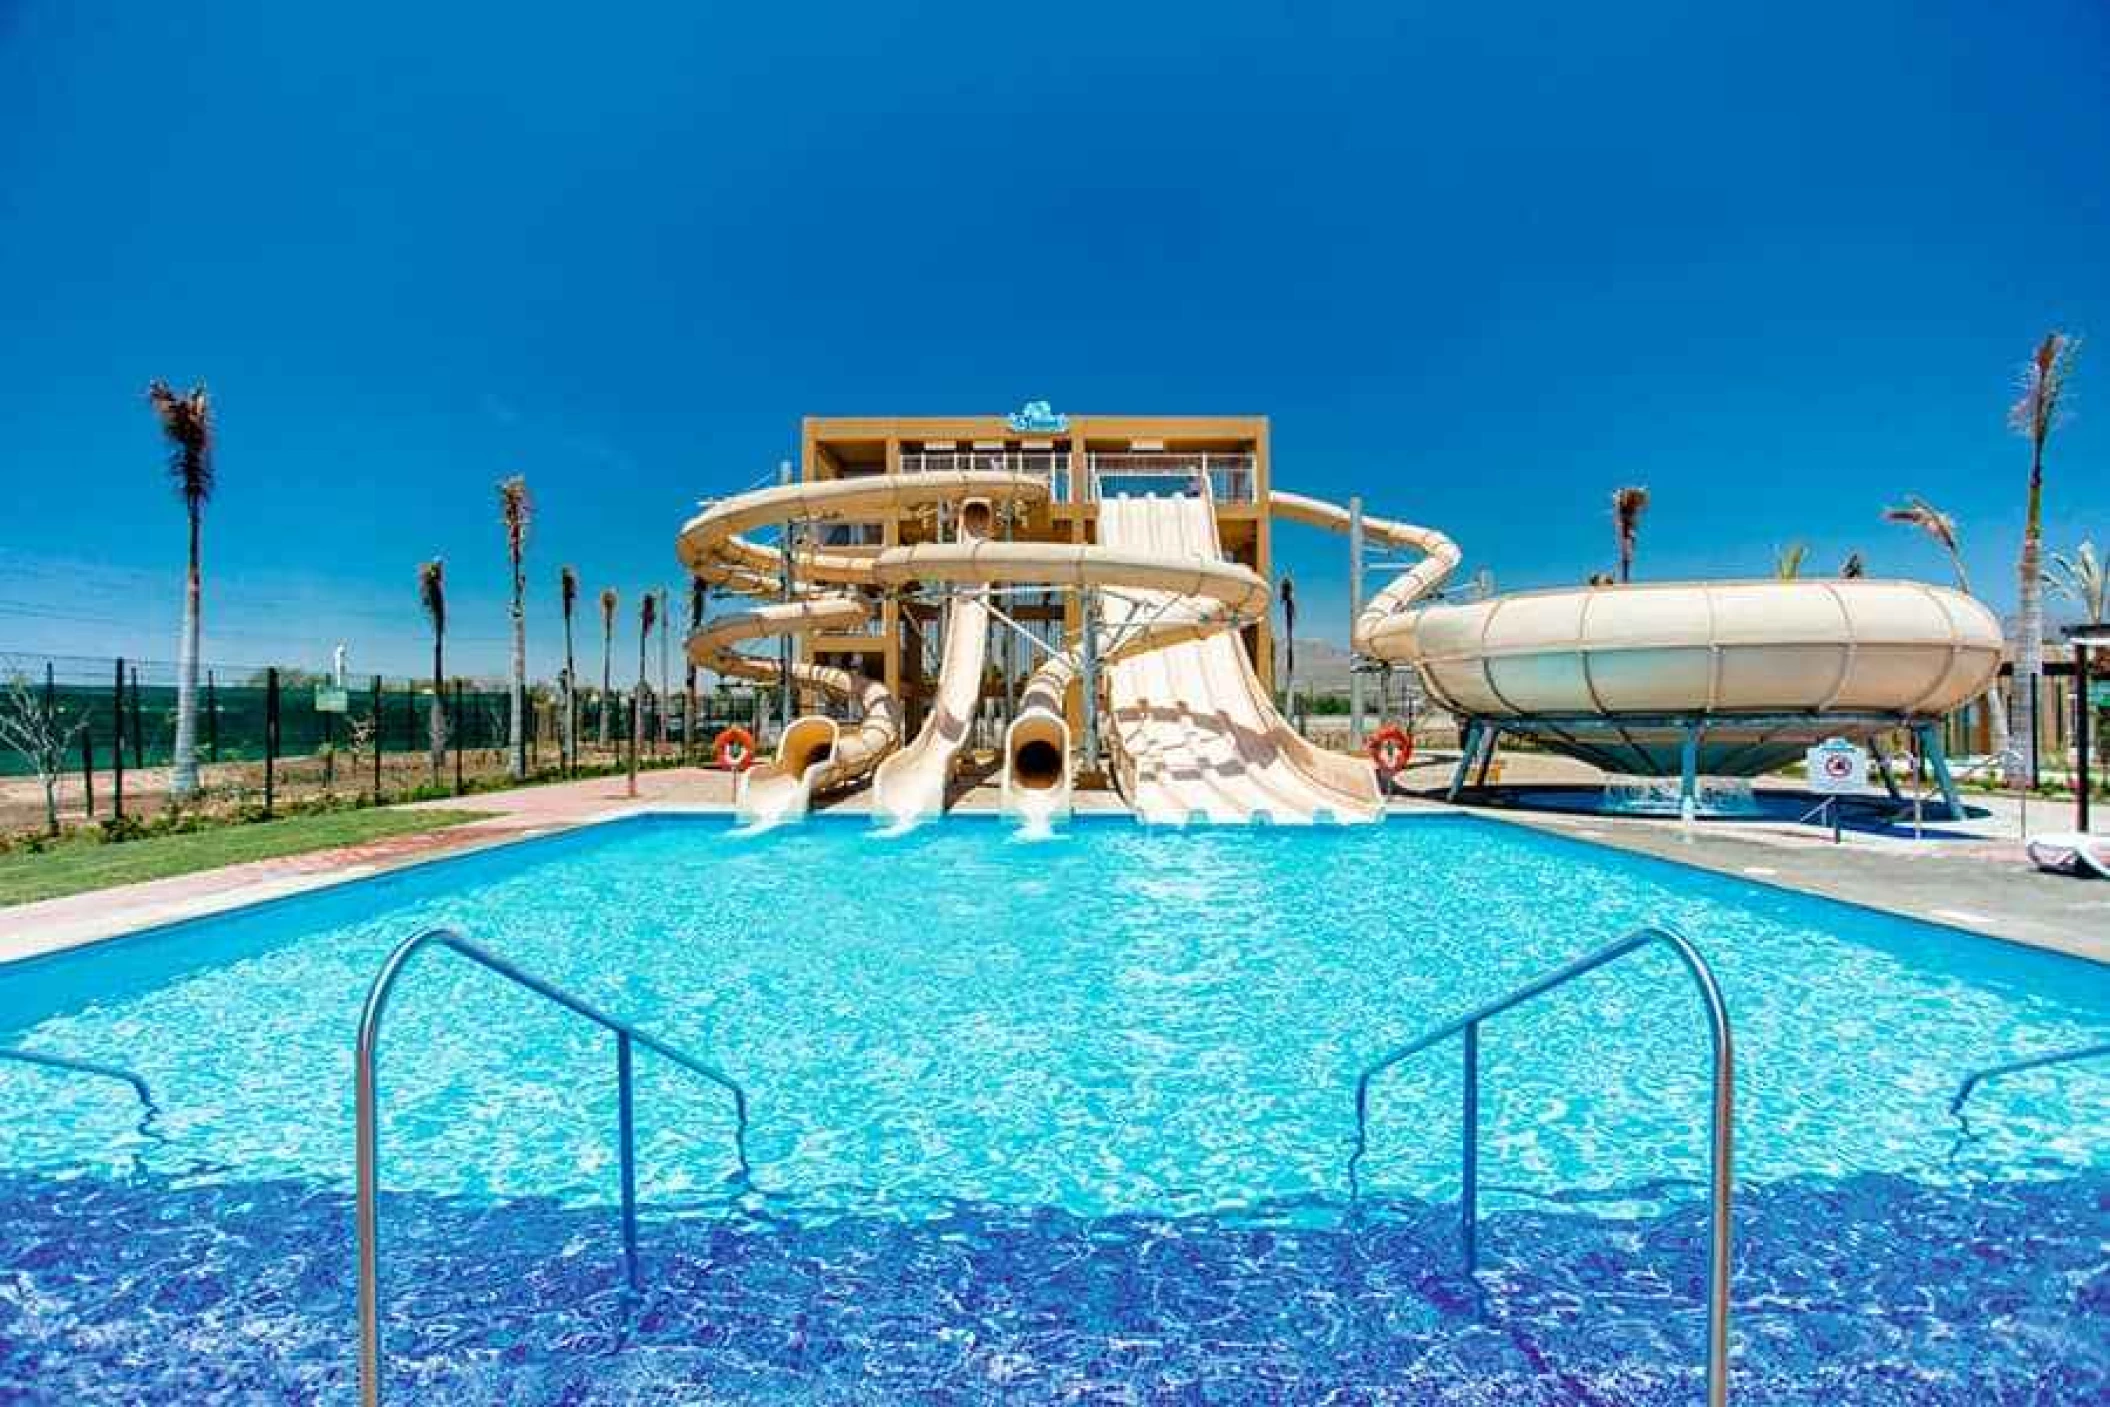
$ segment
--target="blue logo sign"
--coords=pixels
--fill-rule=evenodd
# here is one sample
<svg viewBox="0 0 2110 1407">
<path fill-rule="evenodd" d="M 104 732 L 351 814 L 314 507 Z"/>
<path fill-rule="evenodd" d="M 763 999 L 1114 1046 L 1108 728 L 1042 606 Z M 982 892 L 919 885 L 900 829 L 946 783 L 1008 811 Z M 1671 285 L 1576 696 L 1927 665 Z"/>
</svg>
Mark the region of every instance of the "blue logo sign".
<svg viewBox="0 0 2110 1407">
<path fill-rule="evenodd" d="M 1008 424 L 1012 430 L 1023 433 L 1058 433 L 1068 430 L 1068 417 L 1053 411 L 1049 401 L 1028 401 L 1023 408 L 1008 415 Z"/>
</svg>

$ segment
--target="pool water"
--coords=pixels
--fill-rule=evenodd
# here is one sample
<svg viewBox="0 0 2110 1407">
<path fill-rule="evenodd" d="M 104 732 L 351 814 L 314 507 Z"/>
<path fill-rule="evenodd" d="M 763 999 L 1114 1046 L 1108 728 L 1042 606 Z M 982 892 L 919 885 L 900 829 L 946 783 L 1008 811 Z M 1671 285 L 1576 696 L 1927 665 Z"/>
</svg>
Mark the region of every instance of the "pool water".
<svg viewBox="0 0 2110 1407">
<path fill-rule="evenodd" d="M 721 818 L 661 817 L 615 823 L 0 970 L 0 1044 L 119 1062 L 147 1079 L 163 1112 L 145 1134 L 122 1086 L 0 1065 L 0 1393 L 63 1400 L 342 1398 L 351 1380 L 351 1049 L 360 1003 L 380 961 L 403 937 L 441 923 L 732 1074 L 751 1095 L 753 1183 L 737 1182 L 724 1093 L 640 1054 L 637 1103 L 645 1288 L 627 1292 L 616 1247 L 612 1041 L 446 952 L 421 955 L 396 991 L 382 1043 L 384 1252 L 391 1385 L 417 1400 L 1108 1400 L 1695 1401 L 1698 1387 L 1708 1059 L 1699 1001 L 1672 955 L 1648 951 L 1490 1023 L 1482 1035 L 1483 1275 L 1462 1278 L 1456 1250 L 1460 1078 L 1455 1048 L 1433 1049 L 1378 1084 L 1361 1206 L 1346 1205 L 1355 1073 L 1388 1047 L 1645 923 L 1673 923 L 1702 949 L 1721 980 L 1738 1037 L 1737 1398 L 1773 1402 L 2078 1401 L 2110 1389 L 2099 1324 L 2110 1303 L 2110 1064 L 2057 1066 L 1985 1085 L 1961 1126 L 1947 1102 L 1964 1075 L 1998 1061 L 2101 1041 L 2110 1020 L 2105 969 L 1471 817 L 1396 818 L 1379 828 L 1158 831 L 1099 820 L 1029 843 L 995 821 L 955 819 L 892 839 L 842 818 L 746 837 Z"/>
</svg>

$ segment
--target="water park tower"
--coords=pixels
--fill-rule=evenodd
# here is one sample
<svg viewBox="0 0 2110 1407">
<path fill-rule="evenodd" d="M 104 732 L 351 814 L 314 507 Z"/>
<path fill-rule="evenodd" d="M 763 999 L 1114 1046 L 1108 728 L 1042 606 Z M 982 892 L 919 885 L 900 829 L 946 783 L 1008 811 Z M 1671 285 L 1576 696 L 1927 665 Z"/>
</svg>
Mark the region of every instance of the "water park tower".
<svg viewBox="0 0 2110 1407">
<path fill-rule="evenodd" d="M 1048 502 L 1019 506 L 1002 525 L 1013 541 L 1098 543 L 1101 500 L 1121 496 L 1207 496 L 1224 554 L 1271 583 L 1269 421 L 1264 415 L 1211 417 L 1063 415 L 1038 402 L 1010 415 L 943 417 L 807 417 L 802 424 L 800 477 L 809 482 L 949 471 L 996 471 L 1036 475 L 1049 485 Z M 844 667 L 878 680 L 906 706 L 913 725 L 932 687 L 932 657 L 940 613 L 934 604 L 891 598 L 879 603 L 871 621 L 858 633 L 820 633 L 799 637 L 795 647 L 804 662 Z M 818 524 L 819 546 L 851 554 L 939 540 L 947 531 L 943 513 L 924 508 L 883 510 L 868 520 Z M 1076 638 L 1082 606 L 1076 593 L 1019 591 L 1003 608 L 1019 625 L 1052 641 Z M 1259 679 L 1272 686 L 1272 624 L 1264 616 L 1240 632 Z M 991 667 L 991 691 L 1022 681 L 1038 661 L 1013 641 L 1008 669 Z"/>
</svg>

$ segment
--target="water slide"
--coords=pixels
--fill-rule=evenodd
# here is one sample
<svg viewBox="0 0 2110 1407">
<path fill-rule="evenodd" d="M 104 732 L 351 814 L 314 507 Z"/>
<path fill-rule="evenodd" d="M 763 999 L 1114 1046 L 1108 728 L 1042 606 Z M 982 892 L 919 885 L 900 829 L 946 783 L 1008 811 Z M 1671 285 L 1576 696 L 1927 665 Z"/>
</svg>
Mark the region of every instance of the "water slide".
<svg viewBox="0 0 2110 1407">
<path fill-rule="evenodd" d="M 1361 760 L 1316 748 L 1277 713 L 1234 631 L 1214 631 L 1113 660 L 1107 672 L 1114 753 L 1131 803 L 1141 819 L 1157 823 L 1274 821 L 1280 823 L 1367 822 L 1383 815 L 1374 773 Z M 1201 497 L 1107 499 L 1100 504 L 1099 540 L 1110 547 L 1172 559 L 1221 560 L 1213 504 Z M 1114 633 L 1157 619 L 1179 604 L 1160 593 L 1127 591 L 1102 597 L 1102 622 Z"/>
<path fill-rule="evenodd" d="M 781 679 L 777 660 L 740 651 L 738 645 L 767 636 L 858 628 L 870 615 L 867 593 L 933 583 L 975 588 L 961 597 L 987 612 L 979 588 L 1010 583 L 1154 593 L 1164 604 L 1149 619 L 1108 635 L 1103 652 L 1109 664 L 1192 639 L 1229 632 L 1262 616 L 1269 603 L 1269 586 L 1250 570 L 1212 556 L 1147 552 L 1100 544 L 990 541 L 986 519 L 962 512 L 967 530 L 957 539 L 856 553 L 797 546 L 789 563 L 790 598 L 714 619 L 688 639 L 687 654 L 701 667 L 770 683 Z M 685 568 L 718 589 L 755 596 L 784 595 L 787 563 L 782 549 L 746 536 L 758 527 L 848 519 L 954 503 L 1046 500 L 1049 486 L 1036 476 L 987 471 L 951 471 L 794 484 L 758 490 L 709 504 L 681 530 L 677 551 Z M 858 781 L 879 768 L 900 741 L 900 706 L 881 684 L 846 669 L 795 663 L 793 681 L 858 706 L 860 721 L 848 727 L 825 715 L 802 716 L 785 732 L 772 759 L 743 773 L 737 807 L 752 822 L 771 824 L 803 816 L 817 794 Z M 943 777 L 973 707 L 968 681 L 979 687 L 983 635 L 959 620 L 958 639 L 949 639 L 941 677 L 941 705 L 914 756 L 889 776 L 888 797 L 894 807 L 942 806 Z M 1044 714 L 1051 690 L 1056 714 L 1066 687 L 1044 669 L 1028 692 Z M 1028 779 L 1016 791 L 1055 791 Z M 1066 797 L 1067 758 L 1057 771 Z"/>
<path fill-rule="evenodd" d="M 681 530 L 676 551 L 685 568 L 717 589 L 755 596 L 783 595 L 786 563 L 782 548 L 745 536 L 758 528 L 871 516 L 950 503 L 1012 501 L 1046 500 L 1047 484 L 1038 478 L 1007 473 L 958 471 L 783 485 L 711 502 Z M 795 662 L 793 682 L 855 706 L 860 718 L 850 727 L 823 713 L 801 716 L 785 731 L 772 758 L 741 773 L 735 804 L 742 818 L 757 825 L 775 825 L 805 815 L 816 795 L 858 781 L 878 768 L 900 740 L 900 705 L 880 682 L 843 668 Z M 801 546 L 791 555 L 791 598 L 713 619 L 686 641 L 687 656 L 700 667 L 730 676 L 781 683 L 781 665 L 776 659 L 742 653 L 737 645 L 771 636 L 859 629 L 871 616 L 867 590 L 878 585 L 874 555 Z"/>
<path fill-rule="evenodd" d="M 942 644 L 940 670 L 931 710 L 915 739 L 880 763 L 873 777 L 872 804 L 875 815 L 890 825 L 905 826 L 943 813 L 954 759 L 971 728 L 980 700 L 990 621 L 987 584 L 977 584 L 952 596 Z M 956 520 L 955 543 L 969 545 L 989 539 L 993 511 L 987 499 L 969 499 L 962 503 Z"/>
</svg>

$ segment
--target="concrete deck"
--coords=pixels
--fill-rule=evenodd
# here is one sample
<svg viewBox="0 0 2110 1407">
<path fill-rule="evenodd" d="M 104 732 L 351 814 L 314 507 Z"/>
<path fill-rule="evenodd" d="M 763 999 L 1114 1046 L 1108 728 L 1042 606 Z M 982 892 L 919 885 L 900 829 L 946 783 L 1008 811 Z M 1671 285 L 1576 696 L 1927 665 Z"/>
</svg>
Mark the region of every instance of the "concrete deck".
<svg viewBox="0 0 2110 1407">
<path fill-rule="evenodd" d="M 2025 860 L 2011 803 L 1972 798 L 1994 812 L 1971 826 L 1973 838 L 1915 841 L 1849 834 L 1841 845 L 1815 829 L 1761 822 L 1701 823 L 1688 830 L 1674 820 L 1573 815 L 1475 807 L 1454 808 L 1425 799 L 1394 801 L 1398 813 L 1463 810 L 1504 823 L 1527 826 L 1998 938 L 2110 963 L 2110 884 L 2041 875 Z M 641 774 L 637 799 L 629 798 L 622 777 L 602 778 L 422 803 L 411 809 L 470 809 L 489 813 L 484 819 L 423 834 L 263 861 L 0 909 L 0 962 L 12 961 L 531 837 L 642 811 L 712 811 L 732 806 L 732 776 L 708 769 L 678 769 Z M 964 812 L 994 812 L 999 802 L 994 786 L 964 789 L 954 806 Z M 1124 814 L 1126 808 L 1110 793 L 1085 793 L 1078 796 L 1079 811 Z M 2031 803 L 2033 830 L 2066 829 L 2071 823 L 2046 803 Z M 855 814 L 867 809 L 861 791 L 823 809 Z M 1426 784 L 1437 774 L 1417 768 L 1416 782 Z"/>
</svg>

